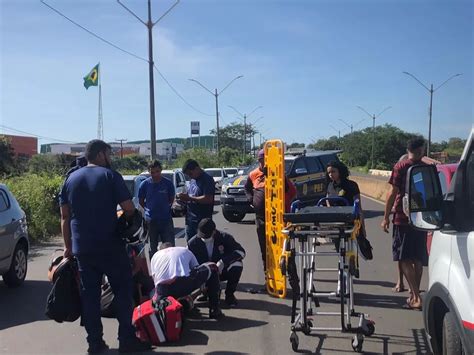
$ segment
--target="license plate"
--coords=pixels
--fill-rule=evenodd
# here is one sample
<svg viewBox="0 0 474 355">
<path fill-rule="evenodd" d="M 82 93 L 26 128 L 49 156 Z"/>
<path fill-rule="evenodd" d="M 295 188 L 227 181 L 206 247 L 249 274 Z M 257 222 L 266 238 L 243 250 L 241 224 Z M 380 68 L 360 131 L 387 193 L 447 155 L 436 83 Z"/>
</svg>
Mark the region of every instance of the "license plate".
<svg viewBox="0 0 474 355">
<path fill-rule="evenodd" d="M 234 200 L 237 202 L 246 202 L 247 200 L 248 199 L 244 196 L 240 197 L 234 197 Z"/>
</svg>

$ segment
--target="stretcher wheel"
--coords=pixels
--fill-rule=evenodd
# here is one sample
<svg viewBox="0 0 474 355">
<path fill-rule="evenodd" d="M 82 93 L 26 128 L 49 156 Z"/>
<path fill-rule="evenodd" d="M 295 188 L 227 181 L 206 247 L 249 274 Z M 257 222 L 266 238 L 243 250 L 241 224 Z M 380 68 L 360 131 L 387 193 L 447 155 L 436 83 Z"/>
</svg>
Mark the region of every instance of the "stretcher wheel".
<svg viewBox="0 0 474 355">
<path fill-rule="evenodd" d="M 359 334 L 355 335 L 353 339 L 351 344 L 354 351 L 360 353 L 362 352 L 363 346 L 364 338 L 362 334 L 358 333 Z"/>
<path fill-rule="evenodd" d="M 369 322 L 366 324 L 367 330 L 365 333 L 366 336 L 372 336 L 375 332 L 375 327 L 374 323 L 370 322 Z"/>
<path fill-rule="evenodd" d="M 296 333 L 294 331 L 290 336 L 290 340 L 292 348 L 293 351 L 296 352 L 298 351 L 299 343 L 299 339 Z"/>
</svg>

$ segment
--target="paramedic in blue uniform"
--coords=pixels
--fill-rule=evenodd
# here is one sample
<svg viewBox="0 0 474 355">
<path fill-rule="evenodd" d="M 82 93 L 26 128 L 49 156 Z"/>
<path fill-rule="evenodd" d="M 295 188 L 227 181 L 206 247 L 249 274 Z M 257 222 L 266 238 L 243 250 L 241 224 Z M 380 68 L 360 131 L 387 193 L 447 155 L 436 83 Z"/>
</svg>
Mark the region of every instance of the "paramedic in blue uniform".
<svg viewBox="0 0 474 355">
<path fill-rule="evenodd" d="M 140 205 L 145 209 L 145 217 L 148 228 L 148 236 L 150 244 L 150 252 L 152 256 L 157 250 L 159 242 L 168 242 L 175 246 L 174 227 L 171 209 L 175 196 L 175 188 L 172 182 L 161 174 L 162 170 L 162 166 L 159 161 L 155 160 L 149 164 L 148 168 L 151 176 L 145 180 L 140 185 L 138 195 Z"/>
<path fill-rule="evenodd" d="M 189 250 L 195 255 L 200 264 L 207 262 L 214 262 L 218 267 L 221 281 L 227 281 L 225 296 L 225 303 L 230 307 L 235 307 L 238 303 L 234 294 L 239 283 L 243 268 L 242 260 L 245 258 L 245 250 L 230 234 L 217 230 L 214 222 L 210 218 L 205 218 L 199 223 L 198 228 L 197 235 L 190 240 L 188 246 Z"/>
<path fill-rule="evenodd" d="M 100 303 L 102 278 L 104 274 L 108 277 L 115 296 L 119 324 L 118 335 L 120 352 L 137 352 L 150 349 L 150 345 L 139 341 L 136 337 L 132 321 L 133 304 L 132 299 L 132 273 L 124 242 L 117 236 L 117 204 L 121 206 L 126 216 L 133 216 L 135 209 L 129 192 L 121 175 L 110 168 L 111 160 L 111 146 L 100 140 L 92 140 L 87 144 L 85 154 L 88 164 L 70 175 L 63 186 L 60 197 L 61 209 L 61 227 L 65 245 L 64 257 L 76 256 L 78 262 L 81 286 L 82 321 L 87 333 L 88 353 L 100 353 L 109 349 L 103 338 Z"/>
<path fill-rule="evenodd" d="M 197 234 L 197 228 L 200 221 L 205 218 L 212 218 L 214 207 L 215 183 L 212 177 L 203 170 L 195 160 L 190 159 L 185 162 L 182 172 L 191 178 L 190 184 L 188 189 L 188 193 L 182 193 L 177 196 L 179 200 L 187 203 L 186 228 L 186 238 L 187 242 Z"/>
</svg>

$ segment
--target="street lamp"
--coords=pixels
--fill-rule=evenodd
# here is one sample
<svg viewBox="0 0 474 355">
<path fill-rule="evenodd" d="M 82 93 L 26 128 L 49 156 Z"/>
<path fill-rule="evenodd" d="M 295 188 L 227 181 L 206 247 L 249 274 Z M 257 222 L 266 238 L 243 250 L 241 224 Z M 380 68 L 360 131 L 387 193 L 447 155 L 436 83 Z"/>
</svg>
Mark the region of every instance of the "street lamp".
<svg viewBox="0 0 474 355">
<path fill-rule="evenodd" d="M 198 81 L 194 79 L 188 79 L 193 82 L 194 82 L 200 86 L 208 92 L 213 96 L 215 97 L 216 115 L 216 148 L 218 155 L 220 154 L 219 135 L 220 130 L 219 129 L 219 118 L 218 101 L 218 97 L 235 81 L 243 77 L 243 75 L 240 75 L 231 80 L 219 93 L 217 88 L 216 87 L 215 92 L 213 92 L 206 87 L 201 83 Z"/>
<path fill-rule="evenodd" d="M 261 108 L 263 108 L 263 106 L 258 106 L 252 111 L 248 114 L 243 114 L 234 107 L 229 105 L 228 107 L 235 111 L 235 112 L 243 118 L 244 125 L 243 140 L 243 157 L 245 158 L 246 153 L 246 149 L 247 125 L 246 123 L 248 118 L 254 113 Z M 262 116 L 256 121 L 254 123 L 264 117 Z"/>
<path fill-rule="evenodd" d="M 361 120 L 355 124 L 350 124 L 345 121 L 341 119 L 338 120 L 345 124 L 349 129 L 350 127 L 351 133 L 351 134 L 353 133 L 353 129 L 358 126 L 358 125 L 364 121 L 366 120 L 364 119 Z"/>
<path fill-rule="evenodd" d="M 386 111 L 393 107 L 389 106 L 387 107 L 378 114 L 377 115 L 368 113 L 363 107 L 359 106 L 356 107 L 358 108 L 364 112 L 370 117 L 373 119 L 373 125 L 372 140 L 372 144 L 371 163 L 371 167 L 373 170 L 374 166 L 374 158 L 375 140 L 375 120 Z"/>
<path fill-rule="evenodd" d="M 404 71 L 403 73 L 411 77 L 427 90 L 430 94 L 429 118 L 429 128 L 428 137 L 427 152 L 427 156 L 431 155 L 430 154 L 431 140 L 432 114 L 432 109 L 433 93 L 443 86 L 444 85 L 449 81 L 454 78 L 463 75 L 459 73 L 451 76 L 435 89 L 433 89 L 433 84 L 431 84 L 430 89 L 412 74 L 408 72 Z"/>
</svg>

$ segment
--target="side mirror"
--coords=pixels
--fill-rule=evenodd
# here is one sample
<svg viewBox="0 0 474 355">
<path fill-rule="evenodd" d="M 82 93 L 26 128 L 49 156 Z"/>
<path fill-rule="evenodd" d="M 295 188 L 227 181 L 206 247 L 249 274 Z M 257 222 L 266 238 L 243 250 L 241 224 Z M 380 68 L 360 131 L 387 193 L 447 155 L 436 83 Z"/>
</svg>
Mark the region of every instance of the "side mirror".
<svg viewBox="0 0 474 355">
<path fill-rule="evenodd" d="M 295 174 L 298 175 L 303 175 L 308 174 L 308 172 L 306 168 L 298 168 L 295 170 Z"/>
<path fill-rule="evenodd" d="M 428 231 L 441 229 L 444 225 L 443 218 L 443 196 L 437 171 L 435 166 L 431 165 L 420 165 L 410 167 L 407 174 L 406 189 L 406 193 L 403 199 L 403 205 L 404 213 L 408 216 L 410 224 L 417 229 Z"/>
</svg>

